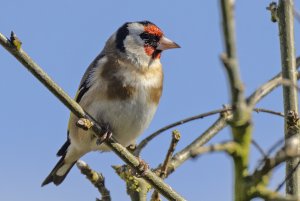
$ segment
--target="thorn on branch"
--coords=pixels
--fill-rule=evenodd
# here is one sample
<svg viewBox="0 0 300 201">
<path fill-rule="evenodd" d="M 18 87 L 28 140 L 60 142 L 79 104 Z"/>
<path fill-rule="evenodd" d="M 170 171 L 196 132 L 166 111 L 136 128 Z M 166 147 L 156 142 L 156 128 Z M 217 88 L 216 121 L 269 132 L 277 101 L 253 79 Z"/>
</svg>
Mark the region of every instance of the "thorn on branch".
<svg viewBox="0 0 300 201">
<path fill-rule="evenodd" d="M 278 21 L 277 11 L 278 7 L 276 2 L 271 2 L 268 7 L 265 8 L 270 11 L 271 15 L 271 21 L 275 23 L 276 22 Z"/>
<path fill-rule="evenodd" d="M 84 174 L 89 181 L 97 188 L 100 193 L 102 198 L 99 200 L 97 197 L 97 200 L 101 201 L 111 201 L 110 192 L 106 187 L 105 184 L 105 179 L 103 175 L 93 170 L 83 161 L 79 160 L 76 164 L 82 174 Z"/>
</svg>

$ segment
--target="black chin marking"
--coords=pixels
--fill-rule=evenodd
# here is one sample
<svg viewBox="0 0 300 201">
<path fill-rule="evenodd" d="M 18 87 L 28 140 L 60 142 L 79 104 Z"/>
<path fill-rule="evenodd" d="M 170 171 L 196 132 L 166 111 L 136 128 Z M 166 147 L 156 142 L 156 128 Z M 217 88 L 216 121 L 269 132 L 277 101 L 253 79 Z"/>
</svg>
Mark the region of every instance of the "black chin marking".
<svg viewBox="0 0 300 201">
<path fill-rule="evenodd" d="M 129 33 L 128 26 L 129 23 L 126 23 L 118 29 L 116 36 L 116 48 L 120 50 L 121 52 L 125 52 L 125 50 L 124 41 L 126 37 Z"/>
<path fill-rule="evenodd" d="M 157 49 L 153 52 L 152 56 L 152 60 L 153 59 L 157 58 L 158 55 L 161 54 L 162 50 L 157 50 Z"/>
</svg>

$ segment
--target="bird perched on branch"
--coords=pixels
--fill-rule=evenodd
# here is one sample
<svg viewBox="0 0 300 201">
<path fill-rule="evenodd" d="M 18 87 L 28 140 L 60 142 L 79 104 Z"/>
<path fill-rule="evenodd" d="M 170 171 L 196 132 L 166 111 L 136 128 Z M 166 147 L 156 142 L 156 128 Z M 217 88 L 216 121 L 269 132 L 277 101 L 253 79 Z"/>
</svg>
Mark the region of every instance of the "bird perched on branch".
<svg viewBox="0 0 300 201">
<path fill-rule="evenodd" d="M 148 21 L 142 21 L 138 22 L 129 22 L 120 27 L 108 40 L 103 50 L 90 65 L 83 76 L 80 86 L 75 99 L 89 115 L 91 115 L 96 121 L 108 124 L 114 138 L 123 146 L 127 146 L 134 143 L 136 139 L 148 126 L 156 110 L 161 96 L 163 85 L 163 73 L 160 59 L 162 51 L 173 48 L 179 48 L 179 45 L 164 36 L 163 32 L 154 24 Z M 79 119 L 71 113 L 69 123 L 67 140 L 57 153 L 57 156 L 61 157 L 57 164 L 42 184 L 43 186 L 52 182 L 56 185 L 61 184 L 77 160 L 90 151 L 109 151 L 109 149 L 105 144 L 97 145 L 95 137 L 92 130 L 85 130 L 77 126 Z"/>
</svg>

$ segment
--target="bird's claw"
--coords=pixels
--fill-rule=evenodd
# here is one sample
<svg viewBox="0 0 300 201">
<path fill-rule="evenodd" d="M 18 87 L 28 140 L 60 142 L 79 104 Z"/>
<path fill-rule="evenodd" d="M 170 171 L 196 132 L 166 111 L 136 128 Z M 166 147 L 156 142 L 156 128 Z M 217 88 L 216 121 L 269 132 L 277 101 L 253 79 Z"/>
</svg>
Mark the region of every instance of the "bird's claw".
<svg viewBox="0 0 300 201">
<path fill-rule="evenodd" d="M 93 122 L 88 119 L 84 118 L 80 118 L 76 123 L 76 125 L 80 128 L 84 130 L 89 130 L 94 124 Z"/>
<path fill-rule="evenodd" d="M 99 145 L 108 140 L 112 137 L 112 132 L 111 132 L 108 124 L 105 124 L 104 129 L 104 135 L 103 133 L 100 137 L 99 135 L 97 141 L 96 139 L 96 144 Z"/>
</svg>

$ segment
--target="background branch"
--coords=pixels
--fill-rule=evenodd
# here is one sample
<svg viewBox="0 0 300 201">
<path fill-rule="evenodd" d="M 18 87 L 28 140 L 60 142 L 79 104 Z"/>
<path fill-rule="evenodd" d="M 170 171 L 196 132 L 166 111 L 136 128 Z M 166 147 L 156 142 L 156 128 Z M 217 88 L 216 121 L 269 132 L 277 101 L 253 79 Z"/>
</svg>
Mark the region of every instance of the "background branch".
<svg viewBox="0 0 300 201">
<path fill-rule="evenodd" d="M 279 0 L 279 4 L 277 10 L 279 32 L 280 44 L 281 55 L 282 75 L 282 79 L 288 79 L 291 83 L 291 85 L 297 85 L 296 59 L 295 55 L 294 38 L 294 0 Z M 298 96 L 297 89 L 292 86 L 283 86 L 284 112 L 286 117 L 291 110 L 298 115 Z M 296 170 L 290 180 L 287 181 L 286 186 L 286 193 L 293 195 L 300 199 L 300 170 Z M 289 172 L 293 171 L 294 167 L 298 164 L 299 160 L 298 158 L 293 158 L 286 162 L 286 175 L 289 175 Z M 285 137 L 289 138 L 288 137 L 292 135 L 296 135 L 299 140 L 300 137 L 299 129 L 295 130 L 290 130 L 286 119 L 285 124 Z"/>
<path fill-rule="evenodd" d="M 98 199 L 96 200 L 103 201 L 111 201 L 111 198 L 109 190 L 106 188 L 105 183 L 105 179 L 103 175 L 91 169 L 84 161 L 80 160 L 75 163 L 83 175 L 84 174 L 89 181 L 96 187 L 101 195 L 102 196 L 100 200 Z"/>
<path fill-rule="evenodd" d="M 192 149 L 190 152 L 192 158 L 194 158 L 206 153 L 217 152 L 224 152 L 230 155 L 236 154 L 236 153 L 240 151 L 239 146 L 237 143 L 233 142 L 227 142 L 219 144 L 215 144 L 208 146 L 203 146 L 196 148 Z"/>
<path fill-rule="evenodd" d="M 290 159 L 295 158 L 300 156 L 300 154 L 298 150 L 297 151 L 299 143 L 297 143 L 297 144 L 290 147 L 286 146 L 282 149 L 278 151 L 274 157 L 272 157 L 264 159 L 264 164 L 260 169 L 256 169 L 253 174 L 252 177 L 252 179 L 256 185 L 257 184 L 259 183 L 263 180 L 262 178 L 266 175 L 270 173 L 273 169 L 282 163 Z"/>
<path fill-rule="evenodd" d="M 255 189 L 256 191 L 254 197 L 258 197 L 262 198 L 267 201 L 299 201 L 298 199 L 289 195 L 285 196 L 273 191 L 269 190 L 266 188 L 262 186 L 260 186 Z"/>
</svg>

